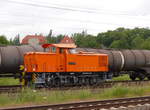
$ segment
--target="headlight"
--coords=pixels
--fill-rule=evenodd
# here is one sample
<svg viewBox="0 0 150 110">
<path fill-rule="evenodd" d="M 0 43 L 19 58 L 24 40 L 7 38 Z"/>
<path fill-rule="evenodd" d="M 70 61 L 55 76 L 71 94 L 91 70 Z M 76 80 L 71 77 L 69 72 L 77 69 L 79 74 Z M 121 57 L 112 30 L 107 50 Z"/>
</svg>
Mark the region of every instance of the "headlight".
<svg viewBox="0 0 150 110">
<path fill-rule="evenodd" d="M 27 68 L 24 68 L 24 71 L 27 71 Z"/>
<path fill-rule="evenodd" d="M 33 71 L 35 71 L 35 68 L 33 68 Z"/>
</svg>

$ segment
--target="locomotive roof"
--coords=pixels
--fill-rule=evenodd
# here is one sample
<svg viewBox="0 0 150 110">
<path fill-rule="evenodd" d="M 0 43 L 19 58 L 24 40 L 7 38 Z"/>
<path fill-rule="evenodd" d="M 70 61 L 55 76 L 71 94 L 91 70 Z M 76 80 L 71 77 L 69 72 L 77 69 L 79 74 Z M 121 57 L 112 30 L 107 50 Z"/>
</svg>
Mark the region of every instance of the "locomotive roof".
<svg viewBox="0 0 150 110">
<path fill-rule="evenodd" d="M 61 48 L 76 48 L 76 45 L 72 43 L 70 44 L 58 43 L 60 44 L 43 44 L 42 47 L 45 48 L 52 46 L 58 47 Z"/>
</svg>

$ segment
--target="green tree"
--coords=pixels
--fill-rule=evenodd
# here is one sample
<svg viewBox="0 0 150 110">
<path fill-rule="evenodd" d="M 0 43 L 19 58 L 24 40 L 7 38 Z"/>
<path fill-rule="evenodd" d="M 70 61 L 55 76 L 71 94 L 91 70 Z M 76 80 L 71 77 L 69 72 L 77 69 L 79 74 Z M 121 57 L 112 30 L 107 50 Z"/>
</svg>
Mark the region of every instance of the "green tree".
<svg viewBox="0 0 150 110">
<path fill-rule="evenodd" d="M 137 37 L 135 37 L 132 41 L 132 48 L 137 49 L 141 49 L 143 47 L 141 46 L 144 42 L 144 39 L 139 36 Z"/>
<path fill-rule="evenodd" d="M 1 35 L 0 38 L 0 45 L 8 45 L 9 43 L 9 42 L 6 37 L 7 36 Z"/>
<path fill-rule="evenodd" d="M 150 51 L 150 38 L 146 39 L 142 44 L 141 47 L 144 49 L 149 49 Z"/>
<path fill-rule="evenodd" d="M 48 36 L 46 37 L 47 43 L 56 43 L 56 37 L 52 36 Z"/>
<path fill-rule="evenodd" d="M 83 46 L 85 47 L 96 48 L 100 48 L 101 47 L 100 43 L 97 43 L 96 38 L 97 37 L 90 35 L 86 35 L 88 36 L 84 37 L 84 42 Z"/>
<path fill-rule="evenodd" d="M 84 43 L 83 45 L 84 41 L 84 35 L 80 33 L 75 33 L 72 35 L 74 42 L 75 40 L 75 44 L 79 47 L 84 47 Z"/>
<path fill-rule="evenodd" d="M 126 40 L 115 40 L 117 41 L 113 41 L 113 42 L 110 46 L 110 48 L 114 48 L 123 49 L 128 49 L 129 47 L 129 46 Z"/>
<path fill-rule="evenodd" d="M 103 44 L 104 46 L 109 47 L 113 41 L 113 37 L 111 37 L 112 33 L 111 35 L 112 31 L 109 31 L 105 33 L 100 33 L 97 35 L 97 39 L 99 43 Z"/>
<path fill-rule="evenodd" d="M 61 34 L 57 36 L 56 37 L 56 43 L 60 43 L 60 42 L 64 37 L 65 36 Z"/>
<path fill-rule="evenodd" d="M 102 43 L 100 44 L 106 46 L 104 47 L 115 48 L 126 48 L 130 49 L 134 48 L 132 49 L 148 48 L 147 46 L 146 48 L 146 43 L 149 42 L 145 40 L 150 37 L 150 29 L 148 28 L 137 28 L 131 29 L 121 28 L 117 28 L 116 30 L 104 32 L 105 33 L 100 33 L 98 34 L 96 40 L 97 38 L 97 43 Z"/>
</svg>

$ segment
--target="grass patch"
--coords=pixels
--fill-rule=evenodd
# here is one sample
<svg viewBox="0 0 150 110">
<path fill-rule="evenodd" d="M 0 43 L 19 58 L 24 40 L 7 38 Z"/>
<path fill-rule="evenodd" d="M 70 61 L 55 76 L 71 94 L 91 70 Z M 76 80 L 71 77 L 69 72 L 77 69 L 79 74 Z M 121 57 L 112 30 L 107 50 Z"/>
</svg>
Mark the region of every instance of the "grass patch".
<svg viewBox="0 0 150 110">
<path fill-rule="evenodd" d="M 122 75 L 118 77 L 113 77 L 113 81 L 121 81 L 124 80 L 122 81 L 127 80 L 132 80 L 130 79 L 128 74 L 124 74 L 126 75 Z"/>
<path fill-rule="evenodd" d="M 52 104 L 70 102 L 75 102 L 89 100 L 95 100 L 110 99 L 115 98 L 132 97 L 137 96 L 150 95 L 150 87 L 148 86 L 141 87 L 137 86 L 133 87 L 128 87 L 114 86 L 113 88 L 109 88 L 102 90 L 75 90 L 57 91 L 48 91 L 44 90 L 36 91 L 28 88 L 19 93 L 11 94 L 0 94 L 0 106 L 12 106 L 21 105 L 38 104 Z"/>
<path fill-rule="evenodd" d="M 0 85 L 15 85 L 19 84 L 19 79 L 9 78 L 0 78 Z"/>
<path fill-rule="evenodd" d="M 104 93 L 101 94 L 101 97 L 105 99 L 105 98 L 109 98 L 107 99 L 112 98 L 120 98 L 129 97 L 140 96 L 144 95 L 149 94 L 150 90 L 150 87 L 149 86 L 141 87 L 136 87 L 138 86 L 132 87 L 128 87 L 116 86 L 107 90 L 104 90 Z"/>
</svg>

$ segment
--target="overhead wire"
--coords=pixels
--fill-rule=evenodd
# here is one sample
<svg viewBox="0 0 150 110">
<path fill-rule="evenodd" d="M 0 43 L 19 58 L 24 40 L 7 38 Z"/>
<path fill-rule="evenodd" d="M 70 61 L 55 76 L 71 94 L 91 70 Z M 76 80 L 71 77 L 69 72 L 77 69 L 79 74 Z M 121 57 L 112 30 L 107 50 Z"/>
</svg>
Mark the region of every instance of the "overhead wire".
<svg viewBox="0 0 150 110">
<path fill-rule="evenodd" d="M 60 7 L 66 7 L 73 8 L 77 9 L 75 8 L 83 10 L 83 9 L 86 10 L 84 9 L 89 10 L 101 12 L 107 13 L 105 12 L 110 12 L 110 10 L 102 9 L 93 8 L 89 8 L 85 7 L 87 8 L 83 7 L 85 8 L 81 7 L 83 8 L 77 6 L 69 5 L 64 4 L 66 5 L 62 4 L 64 5 L 60 4 L 56 3 L 58 4 L 54 3 L 50 2 L 52 3 L 38 1 L 38 3 L 43 4 L 50 5 L 54 5 Z M 121 13 L 123 12 L 124 14 L 128 12 L 126 11 L 119 11 L 121 10 L 113 11 L 111 9 L 111 12 L 116 13 L 120 12 L 118 13 L 122 12 Z M 30 1 L 26 0 L 24 1 L 26 2 L 30 2 L 35 3 L 35 1 L 31 0 Z"/>
<path fill-rule="evenodd" d="M 58 6 L 58 4 L 55 6 L 50 5 L 52 6 L 49 5 L 51 4 L 47 5 L 43 5 L 35 3 L 29 2 L 22 2 L 11 0 L 3 0 L 6 2 L 17 4 L 25 5 L 37 7 L 48 8 L 60 10 L 67 11 L 82 12 L 90 13 L 97 14 L 104 14 L 107 12 L 103 12 L 99 10 L 95 10 L 83 8 L 79 8 L 67 7 L 62 7 Z M 129 16 L 134 17 L 137 15 L 131 15 L 123 13 L 117 14 L 116 12 L 116 14 L 111 12 L 108 14 L 113 15 L 118 15 Z"/>
</svg>

